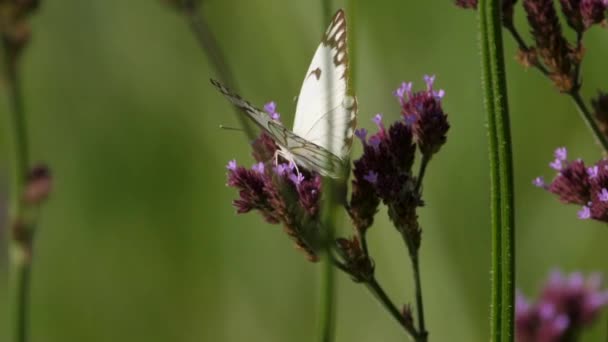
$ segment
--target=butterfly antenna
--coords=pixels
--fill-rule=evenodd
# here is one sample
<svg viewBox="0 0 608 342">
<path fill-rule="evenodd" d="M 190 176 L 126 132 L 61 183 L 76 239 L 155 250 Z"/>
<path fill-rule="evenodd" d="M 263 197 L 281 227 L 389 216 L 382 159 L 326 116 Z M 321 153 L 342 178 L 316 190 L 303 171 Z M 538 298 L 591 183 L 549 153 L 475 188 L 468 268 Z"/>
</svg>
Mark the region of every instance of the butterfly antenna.
<svg viewBox="0 0 608 342">
<path fill-rule="evenodd" d="M 240 128 L 227 126 L 223 125 L 219 125 L 220 130 L 221 129 L 235 131 L 239 131 L 244 132 L 244 130 Z"/>
</svg>

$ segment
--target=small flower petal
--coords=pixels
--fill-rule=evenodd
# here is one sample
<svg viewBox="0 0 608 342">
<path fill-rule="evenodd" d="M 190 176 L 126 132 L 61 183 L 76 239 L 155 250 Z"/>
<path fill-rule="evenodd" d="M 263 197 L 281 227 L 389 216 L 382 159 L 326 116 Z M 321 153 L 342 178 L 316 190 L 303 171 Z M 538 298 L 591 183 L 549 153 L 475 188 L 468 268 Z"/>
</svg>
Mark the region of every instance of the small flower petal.
<svg viewBox="0 0 608 342">
<path fill-rule="evenodd" d="M 235 171 L 237 168 L 237 163 L 235 159 L 231 160 L 230 160 L 227 165 L 226 168 L 231 171 Z"/>
<path fill-rule="evenodd" d="M 378 179 L 378 173 L 370 170 L 363 178 L 367 181 L 372 184 L 376 184 Z"/>
<path fill-rule="evenodd" d="M 587 206 L 583 206 L 581 210 L 577 213 L 579 219 L 589 219 L 591 216 L 591 212 L 589 207 Z"/>
<path fill-rule="evenodd" d="M 556 159 L 556 160 L 565 161 L 567 158 L 567 151 L 566 147 L 560 147 L 555 150 L 554 155 Z"/>
<path fill-rule="evenodd" d="M 258 162 L 260 163 L 257 163 L 252 166 L 252 170 L 260 174 L 264 174 L 265 168 L 265 167 L 263 162 Z"/>
<path fill-rule="evenodd" d="M 538 177 L 534 179 L 532 183 L 533 183 L 534 186 L 541 188 L 545 188 L 546 186 L 546 184 L 543 177 Z"/>
</svg>

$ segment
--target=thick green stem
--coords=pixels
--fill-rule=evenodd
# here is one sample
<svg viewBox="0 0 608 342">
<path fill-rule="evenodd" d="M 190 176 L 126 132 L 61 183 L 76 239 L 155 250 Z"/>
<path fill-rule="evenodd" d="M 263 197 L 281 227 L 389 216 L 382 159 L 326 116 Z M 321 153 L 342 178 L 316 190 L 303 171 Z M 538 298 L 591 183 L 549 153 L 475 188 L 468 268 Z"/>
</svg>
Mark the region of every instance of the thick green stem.
<svg viewBox="0 0 608 342">
<path fill-rule="evenodd" d="M 201 15 L 198 3 L 190 0 L 182 0 L 182 6 L 184 14 L 188 21 L 191 29 L 194 35 L 215 71 L 219 79 L 230 87 L 234 91 L 239 93 L 239 89 L 232 71 L 228 65 L 224 54 L 211 30 L 203 16 Z M 234 107 L 235 114 L 241 126 L 250 140 L 255 139 L 255 133 L 249 121 L 241 111 L 236 107 Z"/>
<path fill-rule="evenodd" d="M 490 148 L 492 240 L 492 276 L 491 341 L 513 341 L 514 293 L 514 279 L 515 275 L 514 252 L 514 219 L 512 159 L 510 129 L 501 25 L 501 0 L 479 0 L 480 40 L 482 64 L 482 76 L 488 125 L 489 144 Z"/>
<path fill-rule="evenodd" d="M 336 309 L 335 286 L 335 270 L 332 259 L 332 247 L 334 242 L 335 228 L 342 215 L 339 204 L 341 199 L 340 190 L 340 181 L 328 178 L 323 179 L 323 202 L 321 215 L 321 227 L 323 227 L 323 249 L 321 279 L 321 298 L 319 318 L 318 336 L 317 338 L 319 342 L 332 342 L 335 337 L 335 313 Z M 331 0 L 322 0 L 322 15 L 325 23 L 329 23 L 331 19 Z M 327 84 L 328 89 L 332 89 L 332 84 Z M 326 78 L 327 82 L 332 82 L 331 78 Z M 327 145 L 331 151 L 331 142 Z M 331 63 L 331 61 L 325 61 L 325 63 Z"/>
<path fill-rule="evenodd" d="M 25 208 L 22 198 L 29 166 L 27 129 L 25 115 L 20 88 L 15 51 L 12 48 L 8 40 L 3 39 L 3 52 L 4 76 L 9 105 L 8 122 L 6 135 L 9 139 L 11 174 L 10 183 L 9 210 L 9 225 L 10 229 L 9 248 L 10 267 L 9 272 L 9 293 L 10 341 L 17 342 L 27 342 L 27 328 L 29 285 L 29 274 L 31 263 L 31 252 L 28 243 L 30 234 L 28 225 L 23 220 Z"/>
</svg>

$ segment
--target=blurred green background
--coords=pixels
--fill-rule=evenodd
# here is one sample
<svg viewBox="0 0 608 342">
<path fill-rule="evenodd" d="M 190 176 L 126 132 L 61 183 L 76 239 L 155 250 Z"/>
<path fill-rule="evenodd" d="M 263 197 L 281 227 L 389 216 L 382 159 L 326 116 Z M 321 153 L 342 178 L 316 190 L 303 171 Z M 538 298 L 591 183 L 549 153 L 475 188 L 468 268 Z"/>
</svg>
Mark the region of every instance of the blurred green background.
<svg viewBox="0 0 608 342">
<path fill-rule="evenodd" d="M 315 335 L 318 277 L 318 265 L 307 263 L 279 227 L 266 224 L 257 214 L 237 216 L 230 204 L 236 192 L 225 186 L 225 163 L 231 158 L 250 164 L 248 141 L 241 133 L 219 130 L 218 124 L 237 125 L 227 101 L 207 81 L 214 74 L 182 17 L 159 1 L 141 0 L 45 1 L 32 20 L 34 35 L 22 65 L 33 160 L 49 162 L 54 174 L 54 192 L 42 211 L 33 274 L 31 324 L 33 341 L 311 341 Z M 425 183 L 426 206 L 420 213 L 423 227 L 422 272 L 428 326 L 433 341 L 488 341 L 489 259 L 488 165 L 485 126 L 481 100 L 477 23 L 474 12 L 457 9 L 450 1 L 394 1 L 357 2 L 356 51 L 360 126 L 372 128 L 371 116 L 381 111 L 389 121 L 398 117 L 398 106 L 391 93 L 402 80 L 412 80 L 421 88 L 423 74 L 437 74 L 437 84 L 447 92 L 444 104 L 452 126 L 447 144 L 430 166 Z M 567 146 L 572 155 L 595 161 L 601 155 L 568 98 L 558 94 L 536 70 L 525 70 L 514 61 L 515 47 L 507 36 L 507 63 L 515 157 L 517 228 L 517 285 L 528 295 L 535 295 L 551 267 L 608 273 L 606 226 L 576 219 L 576 207 L 560 205 L 556 199 L 530 185 L 536 175 L 552 176 L 548 166 L 554 147 Z M 326 25 L 318 1 L 251 0 L 247 1 L 207 0 L 202 9 L 226 53 L 244 95 L 257 105 L 275 99 L 285 121 L 290 122 L 301 80 Z M 339 274 L 337 341 L 403 341 L 403 332 L 362 286 Z M 395 302 L 414 300 L 407 256 L 383 209 L 370 233 L 370 247 L 377 265 L 377 275 Z M 585 98 L 606 84 L 607 31 L 595 27 L 586 38 L 587 54 L 584 66 Z M 597 341 L 606 337 L 606 314 L 584 340 Z M 6 310 L 0 310 L 0 332 L 6 332 Z M 8 168 L 4 147 L 0 165 L 4 179 Z M 0 291 L 0 308 L 6 307 L 6 290 Z M 524 17 L 518 6 L 517 19 L 522 25 Z M 6 264 L 3 260 L 0 276 L 6 277 Z M 5 98 L 0 109 L 7 116 Z M 357 143 L 352 155 L 361 154 Z"/>
</svg>

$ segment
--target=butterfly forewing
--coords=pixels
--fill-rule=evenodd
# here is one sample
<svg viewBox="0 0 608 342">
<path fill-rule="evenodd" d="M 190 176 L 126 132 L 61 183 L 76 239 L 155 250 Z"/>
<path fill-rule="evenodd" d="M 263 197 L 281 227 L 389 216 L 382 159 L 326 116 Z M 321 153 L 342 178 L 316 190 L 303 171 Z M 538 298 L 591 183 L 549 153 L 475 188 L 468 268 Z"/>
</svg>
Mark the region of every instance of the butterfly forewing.
<svg viewBox="0 0 608 342">
<path fill-rule="evenodd" d="M 234 105 L 246 113 L 258 126 L 269 134 L 277 144 L 285 146 L 287 143 L 285 134 L 276 134 L 276 130 L 271 130 L 270 127 L 273 122 L 267 114 L 239 96 L 239 95 L 233 92 L 219 82 L 211 78 L 211 83 Z"/>
<path fill-rule="evenodd" d="M 348 59 L 346 40 L 346 19 L 343 11 L 339 10 L 335 15 L 316 52 L 304 80 L 298 100 L 295 117 L 293 133 L 285 127 L 215 80 L 211 80 L 212 84 L 227 97 L 231 103 L 245 112 L 259 127 L 270 135 L 280 147 L 282 155 L 305 168 L 333 178 L 340 177 L 351 146 L 356 120 L 356 99 L 347 95 Z"/>
<path fill-rule="evenodd" d="M 295 117 L 293 131 L 305 139 L 327 149 L 335 155 L 344 159 L 349 154 L 356 121 L 356 100 L 351 96 L 347 95 L 348 77 L 348 64 L 346 20 L 343 10 L 339 10 L 335 15 L 323 38 L 322 42 L 317 49 L 304 79 L 298 100 Z"/>
</svg>

